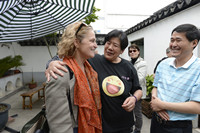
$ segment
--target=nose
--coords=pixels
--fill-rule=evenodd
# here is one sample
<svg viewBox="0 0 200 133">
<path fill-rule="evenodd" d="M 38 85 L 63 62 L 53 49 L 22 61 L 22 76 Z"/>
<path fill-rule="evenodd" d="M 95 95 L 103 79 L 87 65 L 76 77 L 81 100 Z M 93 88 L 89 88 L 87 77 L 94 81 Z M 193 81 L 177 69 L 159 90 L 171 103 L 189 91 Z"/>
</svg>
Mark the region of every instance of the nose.
<svg viewBox="0 0 200 133">
<path fill-rule="evenodd" d="M 112 50 L 113 48 L 113 44 L 111 44 L 108 46 L 109 47 L 107 48 Z"/>
<path fill-rule="evenodd" d="M 97 48 L 98 47 L 97 42 L 95 40 L 94 47 Z"/>
<path fill-rule="evenodd" d="M 170 42 L 170 48 L 173 48 L 177 46 L 177 45 L 176 41 L 172 41 L 174 42 Z"/>
</svg>

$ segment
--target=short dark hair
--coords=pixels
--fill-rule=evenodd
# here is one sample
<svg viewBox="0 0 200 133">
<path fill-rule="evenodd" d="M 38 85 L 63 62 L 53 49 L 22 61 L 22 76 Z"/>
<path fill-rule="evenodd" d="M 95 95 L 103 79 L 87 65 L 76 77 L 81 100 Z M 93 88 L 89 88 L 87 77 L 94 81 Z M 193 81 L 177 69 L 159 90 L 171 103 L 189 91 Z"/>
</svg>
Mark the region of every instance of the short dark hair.
<svg viewBox="0 0 200 133">
<path fill-rule="evenodd" d="M 128 51 L 130 48 L 137 49 L 139 52 L 140 50 L 140 49 L 136 44 L 132 44 L 128 47 Z"/>
<path fill-rule="evenodd" d="M 121 51 L 122 50 L 124 50 L 128 45 L 128 39 L 126 33 L 121 30 L 117 30 L 117 29 L 110 31 L 106 36 L 104 42 L 104 46 L 106 42 L 110 40 L 110 39 L 115 37 L 119 38 L 120 42 Z"/>
<path fill-rule="evenodd" d="M 172 34 L 171 32 L 171 36 L 175 31 L 179 33 L 185 33 L 185 35 L 189 42 L 190 40 L 190 42 L 196 39 L 197 39 L 199 43 L 200 37 L 200 33 L 199 29 L 195 26 L 191 24 L 183 24 L 181 25 L 180 25 L 173 29 Z"/>
</svg>

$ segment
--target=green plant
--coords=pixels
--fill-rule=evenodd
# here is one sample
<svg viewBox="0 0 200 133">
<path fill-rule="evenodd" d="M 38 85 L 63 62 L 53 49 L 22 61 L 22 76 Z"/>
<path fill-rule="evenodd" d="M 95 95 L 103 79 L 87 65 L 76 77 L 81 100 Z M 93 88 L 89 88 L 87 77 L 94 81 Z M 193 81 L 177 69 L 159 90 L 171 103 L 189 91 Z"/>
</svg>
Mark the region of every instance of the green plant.
<svg viewBox="0 0 200 133">
<path fill-rule="evenodd" d="M 96 12 L 100 11 L 102 9 L 99 9 L 93 6 L 92 13 L 88 16 L 83 19 L 83 21 L 87 24 L 91 24 L 89 23 L 94 22 L 99 19 L 97 15 L 96 16 Z"/>
<path fill-rule="evenodd" d="M 6 72 L 10 69 L 14 67 L 16 67 L 17 69 L 17 67 L 25 65 L 22 61 L 22 56 L 21 55 L 17 55 L 13 57 L 11 56 L 7 56 L 1 59 L 0 60 L 0 77 L 2 77 L 5 73 Z"/>
<path fill-rule="evenodd" d="M 154 80 L 153 74 L 151 75 L 147 75 L 146 78 L 146 83 L 147 91 L 147 95 L 148 97 L 151 93 L 153 88 L 154 88 L 153 84 Z"/>
</svg>

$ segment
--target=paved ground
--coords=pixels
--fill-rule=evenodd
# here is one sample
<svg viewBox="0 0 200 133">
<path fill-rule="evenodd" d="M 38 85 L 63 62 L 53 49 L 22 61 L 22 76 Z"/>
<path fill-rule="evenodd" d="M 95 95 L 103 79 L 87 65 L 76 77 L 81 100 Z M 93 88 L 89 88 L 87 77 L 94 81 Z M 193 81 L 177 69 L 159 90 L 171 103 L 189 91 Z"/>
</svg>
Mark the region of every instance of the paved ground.
<svg viewBox="0 0 200 133">
<path fill-rule="evenodd" d="M 7 126 L 16 130 L 20 131 L 24 124 L 37 114 L 41 109 L 41 108 L 44 103 L 44 101 L 42 100 L 37 101 L 34 105 L 33 103 L 33 108 L 32 110 L 28 109 L 22 109 L 22 96 L 21 98 L 20 94 L 27 91 L 28 89 L 26 86 L 25 88 L 18 92 L 12 96 L 0 102 L 3 103 L 7 103 L 11 105 L 11 109 L 9 111 L 9 116 L 16 114 L 18 114 L 18 115 L 15 119 L 15 121 L 8 123 Z M 144 120 L 142 131 L 142 133 L 149 133 L 150 125 L 150 119 L 149 119 L 145 116 L 143 116 L 143 122 Z M 200 130 L 198 129 L 193 129 L 193 133 L 200 133 Z M 33 98 L 33 101 L 37 99 L 37 95 L 36 94 Z M 2 133 L 8 133 L 8 132 L 4 130 Z M 27 100 L 28 102 L 28 99 Z"/>
<path fill-rule="evenodd" d="M 24 124 L 37 114 L 41 109 L 42 105 L 44 104 L 44 100 L 43 99 L 39 100 L 35 103 L 33 105 L 33 109 L 22 109 L 22 97 L 19 95 L 22 94 L 24 92 L 28 91 L 29 88 L 26 87 L 9 98 L 3 101 L 0 102 L 3 103 L 7 103 L 11 105 L 11 109 L 9 111 L 9 116 L 16 114 L 19 116 L 15 117 L 15 121 L 8 123 L 7 126 L 18 131 L 20 131 Z M 37 95 L 36 93 L 33 97 L 33 101 L 35 101 L 37 99 Z M 8 133 L 8 132 L 4 130 L 2 133 Z M 30 101 L 28 100 L 30 99 L 26 98 L 27 103 Z"/>
</svg>

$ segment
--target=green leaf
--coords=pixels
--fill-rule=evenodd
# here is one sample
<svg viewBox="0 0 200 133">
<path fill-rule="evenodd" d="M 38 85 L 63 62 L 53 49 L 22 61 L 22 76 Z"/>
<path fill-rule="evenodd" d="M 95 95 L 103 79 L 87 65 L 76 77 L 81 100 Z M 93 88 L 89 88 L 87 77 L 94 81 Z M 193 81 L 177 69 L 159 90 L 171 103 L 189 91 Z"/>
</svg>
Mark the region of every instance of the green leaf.
<svg viewBox="0 0 200 133">
<path fill-rule="evenodd" d="M 96 12 L 100 11 L 102 9 L 99 9 L 93 6 L 92 13 L 88 16 L 83 19 L 84 22 L 89 25 L 91 22 L 94 22 L 99 19 L 97 15 L 96 16 Z"/>
<path fill-rule="evenodd" d="M 154 88 L 153 84 L 154 80 L 153 74 L 151 75 L 147 75 L 146 78 L 146 83 L 147 91 L 147 95 L 149 95 L 152 91 L 153 87 Z"/>
<path fill-rule="evenodd" d="M 17 67 L 25 65 L 22 61 L 22 56 L 20 55 L 16 55 L 16 56 L 12 58 L 12 56 L 7 56 L 1 59 L 0 60 L 0 77 L 2 77 L 5 73 L 6 72 L 10 69 L 14 67 Z"/>
</svg>

